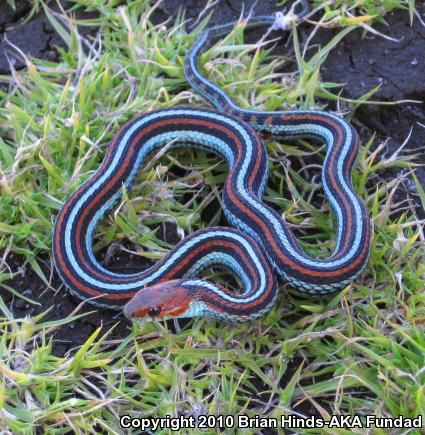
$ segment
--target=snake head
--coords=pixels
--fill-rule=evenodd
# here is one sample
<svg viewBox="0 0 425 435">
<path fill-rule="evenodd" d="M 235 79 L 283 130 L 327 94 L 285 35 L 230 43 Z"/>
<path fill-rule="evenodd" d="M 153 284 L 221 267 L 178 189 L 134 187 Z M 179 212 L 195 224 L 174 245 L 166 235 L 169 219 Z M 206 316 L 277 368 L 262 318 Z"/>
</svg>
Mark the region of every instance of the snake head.
<svg viewBox="0 0 425 435">
<path fill-rule="evenodd" d="M 142 321 L 165 320 L 178 317 L 184 317 L 189 310 L 192 300 L 188 289 L 184 287 L 184 280 L 171 280 L 148 287 L 141 290 L 124 306 L 123 313 L 129 320 Z"/>
</svg>

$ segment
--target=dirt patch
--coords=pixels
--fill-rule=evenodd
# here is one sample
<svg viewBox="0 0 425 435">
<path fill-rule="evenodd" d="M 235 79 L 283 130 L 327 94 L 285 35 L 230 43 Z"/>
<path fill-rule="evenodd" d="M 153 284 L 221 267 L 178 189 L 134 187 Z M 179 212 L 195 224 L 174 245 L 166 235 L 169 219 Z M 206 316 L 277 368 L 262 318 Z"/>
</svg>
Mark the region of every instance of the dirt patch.
<svg viewBox="0 0 425 435">
<path fill-rule="evenodd" d="M 4 74 L 9 73 L 12 64 L 13 68 L 19 70 L 26 66 L 24 58 L 17 53 L 13 46 L 20 48 L 28 56 L 40 58 L 47 60 L 58 60 L 58 54 L 53 46 L 63 46 L 62 40 L 54 30 L 46 17 L 42 13 L 37 15 L 27 23 L 22 26 L 19 22 L 23 15 L 29 11 L 29 7 L 25 8 L 22 2 L 20 9 L 17 10 L 15 14 L 8 14 L 10 21 L 3 24 L 3 36 L 0 41 L 0 74 Z M 11 9 L 8 4 L 3 3 L 0 7 L 0 14 L 4 14 Z"/>
<path fill-rule="evenodd" d="M 415 100 L 419 103 L 403 103 L 388 106 L 371 104 L 363 105 L 356 111 L 354 123 L 360 128 L 367 127 L 363 139 L 368 139 L 373 132 L 378 135 L 376 143 L 389 138 L 383 157 L 387 158 L 397 150 L 409 136 L 412 128 L 412 133 L 403 151 L 418 154 L 414 162 L 422 164 L 425 160 L 425 27 L 416 17 L 411 26 L 407 11 L 397 11 L 386 16 L 387 25 L 379 24 L 374 28 L 398 41 L 387 40 L 380 36 L 364 35 L 358 30 L 347 36 L 339 45 L 337 49 L 331 52 L 322 71 L 323 80 L 345 84 L 342 95 L 348 98 L 356 99 L 377 86 L 381 86 L 371 99 L 386 102 Z M 410 198 L 420 217 L 425 217 L 415 184 L 411 176 L 407 176 L 397 191 L 396 201 Z M 408 169 L 401 172 L 395 168 L 383 173 L 383 179 L 388 181 L 398 176 L 409 174 Z M 420 183 L 425 187 L 425 167 L 416 167 L 415 172 Z M 425 17 L 425 4 L 417 4 L 417 9 L 421 16 Z"/>
<path fill-rule="evenodd" d="M 0 74 L 8 74 L 11 70 L 11 65 L 16 70 L 26 67 L 25 59 L 18 53 L 14 46 L 20 49 L 27 56 L 46 60 L 57 61 L 59 58 L 57 47 L 65 48 L 66 44 L 55 30 L 46 16 L 43 12 L 37 14 L 27 22 L 25 20 L 26 15 L 31 11 L 31 4 L 27 1 L 18 1 L 15 12 L 5 1 L 0 4 Z M 81 27 L 80 25 L 79 31 L 82 36 L 92 33 L 93 34 L 97 32 L 97 28 Z M 94 13 L 89 13 L 79 10 L 76 14 L 76 18 L 86 18 L 93 17 Z M 50 6 L 54 14 L 61 11 L 57 4 L 52 3 Z M 72 6 L 72 3 L 62 2 L 64 8 Z"/>
<path fill-rule="evenodd" d="M 24 267 L 22 257 L 11 254 L 7 259 L 10 269 L 20 272 L 11 280 L 7 284 L 29 299 L 36 301 L 39 305 L 34 305 L 22 299 L 16 297 L 6 289 L 0 288 L 0 296 L 15 318 L 22 318 L 28 315 L 33 316 L 52 308 L 44 319 L 46 321 L 64 319 L 76 310 L 81 301 L 66 291 L 58 276 L 54 273 L 51 283 L 52 288 L 58 289 L 56 292 L 46 286 L 39 276 L 32 270 L 30 266 Z M 89 314 L 77 320 L 56 329 L 52 352 L 55 356 L 62 356 L 71 349 L 83 344 L 99 325 L 103 325 L 105 332 L 118 323 L 111 335 L 110 339 L 122 338 L 128 334 L 129 325 L 116 311 L 104 309 L 100 310 L 89 304 L 83 304 L 76 314 L 88 313 Z M 45 259 L 38 259 L 41 263 L 45 260 L 42 268 L 46 276 L 50 276 L 50 263 Z M 127 270 L 131 262 L 129 258 L 125 258 L 123 263 L 121 256 L 113 263 L 117 266 L 124 263 Z"/>
</svg>

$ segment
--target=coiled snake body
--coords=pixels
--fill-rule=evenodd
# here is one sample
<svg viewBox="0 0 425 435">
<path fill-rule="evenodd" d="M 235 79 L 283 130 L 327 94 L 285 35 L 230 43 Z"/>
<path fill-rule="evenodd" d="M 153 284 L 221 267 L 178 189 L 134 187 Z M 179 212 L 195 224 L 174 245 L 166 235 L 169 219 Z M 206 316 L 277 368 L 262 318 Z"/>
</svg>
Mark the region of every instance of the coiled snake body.
<svg viewBox="0 0 425 435">
<path fill-rule="evenodd" d="M 281 112 L 264 112 L 240 109 L 223 91 L 204 77 L 198 67 L 199 56 L 216 38 L 228 32 L 234 23 L 205 30 L 187 54 L 185 61 L 185 75 L 193 88 L 221 112 L 197 108 L 173 108 L 150 112 L 134 119 L 122 127 L 115 137 L 100 168 L 69 197 L 58 216 L 54 231 L 53 250 L 56 267 L 64 283 L 73 293 L 98 305 L 119 308 L 125 304 L 124 313 L 131 319 L 160 319 L 206 315 L 234 322 L 254 320 L 268 311 L 276 299 L 277 285 L 272 268 L 288 283 L 302 292 L 313 294 L 325 294 L 346 286 L 361 273 L 368 260 L 371 229 L 366 209 L 354 190 L 351 181 L 351 170 L 359 148 L 357 133 L 345 120 L 333 114 L 314 110 L 300 110 Z M 201 230 L 184 239 L 154 267 L 136 274 L 118 274 L 105 269 L 95 258 L 92 248 L 92 237 L 97 223 L 122 194 L 122 187 L 130 188 L 139 169 L 151 152 L 169 143 L 174 147 L 184 146 L 204 149 L 220 154 L 229 164 L 229 174 L 223 191 L 223 208 L 228 221 L 239 230 L 218 227 Z M 268 178 L 268 161 L 265 146 L 255 130 L 285 139 L 314 138 L 326 143 L 327 151 L 322 171 L 323 186 L 337 219 L 336 247 L 332 256 L 325 260 L 312 258 L 305 254 L 283 218 L 261 201 Z M 202 269 L 213 264 L 218 264 L 231 269 L 240 279 L 245 289 L 240 294 L 235 294 L 216 284 L 195 278 Z M 251 20 L 249 26 L 271 24 L 275 17 L 259 17 Z"/>
</svg>

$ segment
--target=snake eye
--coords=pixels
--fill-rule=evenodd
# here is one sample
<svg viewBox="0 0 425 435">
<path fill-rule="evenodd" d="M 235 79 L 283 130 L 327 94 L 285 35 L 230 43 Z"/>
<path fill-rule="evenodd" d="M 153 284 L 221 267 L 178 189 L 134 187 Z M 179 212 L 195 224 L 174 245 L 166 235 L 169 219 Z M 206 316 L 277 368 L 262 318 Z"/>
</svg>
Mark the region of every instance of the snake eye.
<svg viewBox="0 0 425 435">
<path fill-rule="evenodd" d="M 148 311 L 149 316 L 154 317 L 160 314 L 161 310 L 161 307 L 159 306 L 153 306 L 155 307 L 150 307 Z"/>
</svg>

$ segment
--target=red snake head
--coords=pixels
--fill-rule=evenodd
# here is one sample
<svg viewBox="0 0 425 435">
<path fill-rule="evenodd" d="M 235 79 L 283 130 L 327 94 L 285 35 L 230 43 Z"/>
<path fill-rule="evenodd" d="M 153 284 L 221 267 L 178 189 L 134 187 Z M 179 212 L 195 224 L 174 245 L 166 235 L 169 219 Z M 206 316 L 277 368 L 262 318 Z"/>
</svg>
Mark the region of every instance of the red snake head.
<svg viewBox="0 0 425 435">
<path fill-rule="evenodd" d="M 183 315 L 189 308 L 192 302 L 192 299 L 187 288 L 184 288 L 182 280 L 172 280 L 148 287 L 141 290 L 124 306 L 123 314 L 130 320 L 142 320 L 146 321 L 159 320 L 164 320 L 177 317 Z"/>
</svg>

